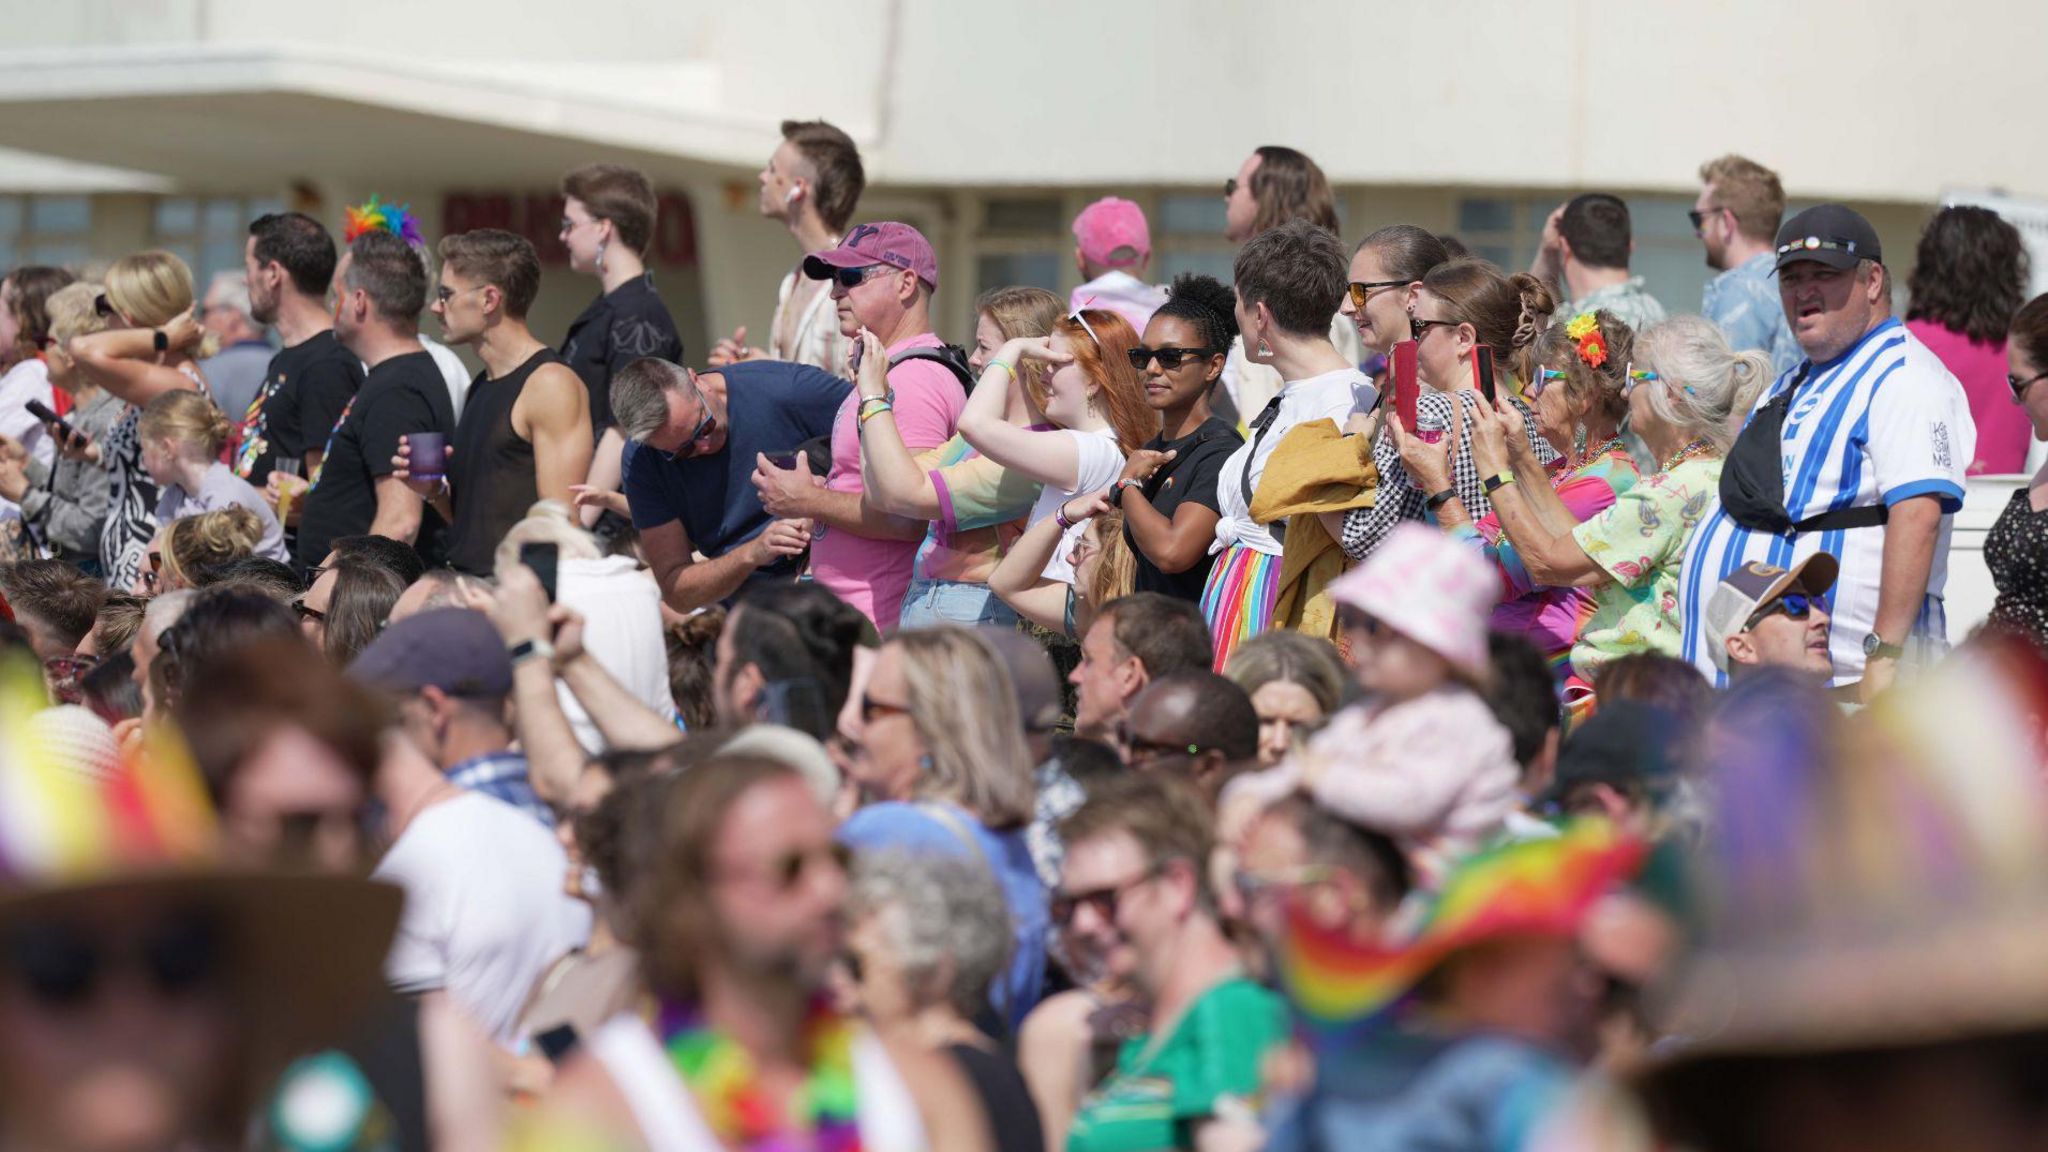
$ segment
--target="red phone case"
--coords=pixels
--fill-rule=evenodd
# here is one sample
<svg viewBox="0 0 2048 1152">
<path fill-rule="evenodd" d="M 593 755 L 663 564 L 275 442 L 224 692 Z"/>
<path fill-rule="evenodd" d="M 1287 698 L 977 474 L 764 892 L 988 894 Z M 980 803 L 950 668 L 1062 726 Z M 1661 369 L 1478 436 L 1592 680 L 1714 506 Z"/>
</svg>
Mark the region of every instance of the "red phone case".
<svg viewBox="0 0 2048 1152">
<path fill-rule="evenodd" d="M 1393 346 L 1389 379 L 1395 398 L 1394 410 L 1404 429 L 1410 432 L 1416 431 L 1417 405 L 1419 391 L 1417 341 L 1409 340 L 1397 343 Z"/>
</svg>

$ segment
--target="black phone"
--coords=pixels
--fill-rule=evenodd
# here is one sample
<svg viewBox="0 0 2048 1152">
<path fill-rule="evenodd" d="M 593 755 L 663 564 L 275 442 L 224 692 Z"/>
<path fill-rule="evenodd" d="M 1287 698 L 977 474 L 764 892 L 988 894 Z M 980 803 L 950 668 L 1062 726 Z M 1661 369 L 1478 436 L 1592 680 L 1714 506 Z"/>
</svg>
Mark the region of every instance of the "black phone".
<svg viewBox="0 0 2048 1152">
<path fill-rule="evenodd" d="M 535 1044 L 550 1062 L 557 1065 L 580 1045 L 580 1038 L 573 1025 L 563 1024 L 534 1035 Z"/>
<path fill-rule="evenodd" d="M 66 443 L 81 438 L 79 433 L 50 407 L 35 399 L 28 399 L 25 403 L 25 408 L 42 423 L 55 425 L 60 431 Z"/>
<path fill-rule="evenodd" d="M 1488 345 L 1480 344 L 1474 348 L 1474 369 L 1475 385 L 1490 408 L 1497 400 L 1493 351 Z"/>
<path fill-rule="evenodd" d="M 850 368 L 852 373 L 857 376 L 863 360 L 865 341 L 857 334 L 851 341 L 849 357 Z"/>
<path fill-rule="evenodd" d="M 535 572 L 551 604 L 555 602 L 557 597 L 558 546 L 553 543 L 528 543 L 520 545 L 519 562 Z"/>
</svg>

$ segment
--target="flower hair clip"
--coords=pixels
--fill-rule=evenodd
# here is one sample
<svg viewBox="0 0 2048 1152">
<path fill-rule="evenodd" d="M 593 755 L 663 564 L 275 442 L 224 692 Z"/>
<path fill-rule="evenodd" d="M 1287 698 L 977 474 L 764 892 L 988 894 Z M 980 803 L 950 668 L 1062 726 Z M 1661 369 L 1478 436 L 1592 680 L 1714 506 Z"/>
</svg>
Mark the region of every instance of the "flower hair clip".
<svg viewBox="0 0 2048 1152">
<path fill-rule="evenodd" d="M 380 231 L 388 232 L 415 246 L 424 246 L 425 242 L 416 217 L 409 211 L 409 204 L 396 205 L 382 202 L 374 193 L 365 205 L 345 209 L 344 244 L 349 244 L 364 234 Z"/>
<path fill-rule="evenodd" d="M 1574 342 L 1578 356 L 1582 362 L 1593 368 L 1600 368 L 1607 362 L 1608 352 L 1595 313 L 1588 312 L 1579 314 L 1565 327 L 1566 335 Z"/>
</svg>

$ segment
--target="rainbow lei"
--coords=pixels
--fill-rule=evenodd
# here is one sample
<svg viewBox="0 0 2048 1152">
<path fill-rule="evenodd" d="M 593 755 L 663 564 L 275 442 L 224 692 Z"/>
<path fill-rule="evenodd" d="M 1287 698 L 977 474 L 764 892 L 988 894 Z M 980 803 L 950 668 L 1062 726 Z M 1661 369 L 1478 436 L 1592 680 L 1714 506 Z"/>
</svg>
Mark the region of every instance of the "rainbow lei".
<svg viewBox="0 0 2048 1152">
<path fill-rule="evenodd" d="M 415 216 L 409 212 L 409 204 L 395 205 L 382 202 L 374 193 L 365 205 L 345 209 L 344 245 L 350 243 L 364 234 L 377 231 L 386 231 L 414 245 L 424 245 L 425 241 Z"/>
<path fill-rule="evenodd" d="M 709 1028 L 696 1007 L 664 1002 L 658 1021 L 665 1051 L 704 1112 L 706 1122 L 721 1141 L 750 1152 L 860 1152 L 861 1142 L 856 1120 L 856 1091 L 852 1063 L 853 1022 L 820 1005 L 814 1007 L 804 1026 L 803 1047 L 810 1065 L 804 1084 L 780 1114 L 758 1085 L 754 1059 L 739 1043 Z"/>
<path fill-rule="evenodd" d="M 1591 367 L 1598 368 L 1604 365 L 1609 356 L 1595 314 L 1589 312 L 1579 314 L 1565 327 L 1566 334 L 1577 345 L 1577 352 L 1581 360 Z"/>
</svg>

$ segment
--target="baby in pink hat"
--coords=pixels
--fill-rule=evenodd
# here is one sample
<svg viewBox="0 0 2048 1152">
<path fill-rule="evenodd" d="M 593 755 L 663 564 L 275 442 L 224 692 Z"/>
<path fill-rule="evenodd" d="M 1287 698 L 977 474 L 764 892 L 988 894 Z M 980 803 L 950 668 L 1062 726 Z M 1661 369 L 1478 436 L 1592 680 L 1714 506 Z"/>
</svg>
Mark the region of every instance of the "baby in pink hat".
<svg viewBox="0 0 2048 1152">
<path fill-rule="evenodd" d="M 1489 678 L 1487 621 L 1498 597 L 1498 580 L 1475 553 L 1437 531 L 1410 524 L 1396 531 L 1362 566 L 1330 585 L 1351 647 L 1352 665 L 1367 698 L 1337 713 L 1305 749 L 1268 772 L 1241 778 L 1225 794 L 1226 815 L 1236 805 L 1265 802 L 1297 789 L 1347 820 L 1390 835 L 1405 848 L 1425 883 L 1437 877 L 1448 864 L 1494 837 L 1517 802 L 1519 774 L 1510 737 L 1479 691 Z"/>
</svg>

